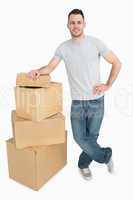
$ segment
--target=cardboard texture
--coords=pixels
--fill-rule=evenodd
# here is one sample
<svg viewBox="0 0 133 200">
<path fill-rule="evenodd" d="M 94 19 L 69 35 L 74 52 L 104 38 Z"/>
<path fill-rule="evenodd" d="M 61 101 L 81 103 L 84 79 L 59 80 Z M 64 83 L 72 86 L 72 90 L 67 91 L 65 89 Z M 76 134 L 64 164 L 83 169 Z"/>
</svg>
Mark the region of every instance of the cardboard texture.
<svg viewBox="0 0 133 200">
<path fill-rule="evenodd" d="M 67 138 L 65 139 L 65 143 L 58 144 L 54 145 L 44 146 L 33 148 L 34 147 L 23 149 L 17 149 L 16 150 L 14 138 L 7 140 L 7 153 L 8 159 L 9 177 L 14 180 L 18 182 L 35 190 L 39 190 L 43 185 L 61 169 L 66 165 L 67 161 Z"/>
<path fill-rule="evenodd" d="M 34 80 L 33 79 L 29 77 L 27 73 L 18 73 L 17 76 L 16 81 L 16 85 L 18 86 L 22 86 L 37 87 L 49 87 L 51 78 L 50 79 L 50 75 L 40 75 L 38 79 Z"/>
<path fill-rule="evenodd" d="M 60 113 L 57 114 L 53 116 L 43 120 L 39 122 L 35 122 L 28 120 L 26 120 L 17 116 L 15 111 L 12 111 L 12 123 L 13 133 L 15 140 L 16 148 L 22 149 L 23 148 L 31 146 L 46 145 L 48 145 L 62 143 L 65 141 L 65 117 Z"/>
<path fill-rule="evenodd" d="M 16 110 L 18 116 L 20 117 L 34 121 L 40 121 L 55 114 L 59 112 L 62 112 L 62 85 L 61 83 L 51 82 L 50 85 L 50 87 L 46 88 L 28 88 L 16 86 L 15 89 Z"/>
</svg>

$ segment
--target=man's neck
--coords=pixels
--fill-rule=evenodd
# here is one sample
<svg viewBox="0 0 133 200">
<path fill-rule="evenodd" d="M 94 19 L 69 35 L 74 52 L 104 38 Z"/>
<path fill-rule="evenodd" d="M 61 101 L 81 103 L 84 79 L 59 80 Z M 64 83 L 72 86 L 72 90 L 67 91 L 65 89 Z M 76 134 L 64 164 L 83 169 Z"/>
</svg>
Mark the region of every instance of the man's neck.
<svg viewBox="0 0 133 200">
<path fill-rule="evenodd" d="M 72 40 L 75 42 L 77 42 L 77 43 L 81 41 L 85 38 L 85 34 L 80 35 L 82 36 L 76 37 L 72 36 Z"/>
</svg>

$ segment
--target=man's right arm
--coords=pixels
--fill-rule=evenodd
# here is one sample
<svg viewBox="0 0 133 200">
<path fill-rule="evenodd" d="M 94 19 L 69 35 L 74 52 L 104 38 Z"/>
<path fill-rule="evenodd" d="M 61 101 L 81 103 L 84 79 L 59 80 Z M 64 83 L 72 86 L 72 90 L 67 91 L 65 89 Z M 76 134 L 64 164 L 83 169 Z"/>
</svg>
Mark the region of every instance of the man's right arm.
<svg viewBox="0 0 133 200">
<path fill-rule="evenodd" d="M 57 67 L 60 62 L 61 61 L 59 57 L 53 57 L 48 64 L 48 65 L 42 67 L 35 70 L 32 70 L 28 73 L 29 77 L 33 78 L 31 79 L 37 79 L 41 74 L 45 74 L 43 75 L 48 74 L 49 74 Z"/>
</svg>

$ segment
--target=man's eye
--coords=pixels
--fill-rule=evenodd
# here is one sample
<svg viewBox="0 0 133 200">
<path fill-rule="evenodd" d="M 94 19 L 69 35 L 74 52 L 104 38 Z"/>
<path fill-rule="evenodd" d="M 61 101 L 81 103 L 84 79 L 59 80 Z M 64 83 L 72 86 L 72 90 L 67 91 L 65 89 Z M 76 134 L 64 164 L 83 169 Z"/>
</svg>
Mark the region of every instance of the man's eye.
<svg viewBox="0 0 133 200">
<path fill-rule="evenodd" d="M 79 22 L 78 20 L 78 24 L 81 24 L 80 20 Z"/>
<path fill-rule="evenodd" d="M 72 22 L 70 23 L 74 25 L 75 23 L 76 22 Z"/>
</svg>

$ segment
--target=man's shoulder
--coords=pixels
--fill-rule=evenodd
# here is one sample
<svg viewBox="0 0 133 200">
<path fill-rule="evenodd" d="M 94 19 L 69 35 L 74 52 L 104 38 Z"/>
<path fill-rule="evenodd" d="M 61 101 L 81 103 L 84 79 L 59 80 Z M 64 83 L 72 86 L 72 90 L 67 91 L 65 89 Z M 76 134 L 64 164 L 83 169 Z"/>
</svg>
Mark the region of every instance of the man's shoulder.
<svg viewBox="0 0 133 200">
<path fill-rule="evenodd" d="M 93 41 L 91 42 L 95 42 L 99 40 L 100 39 L 96 37 L 91 35 L 87 35 L 87 39 Z"/>
</svg>

